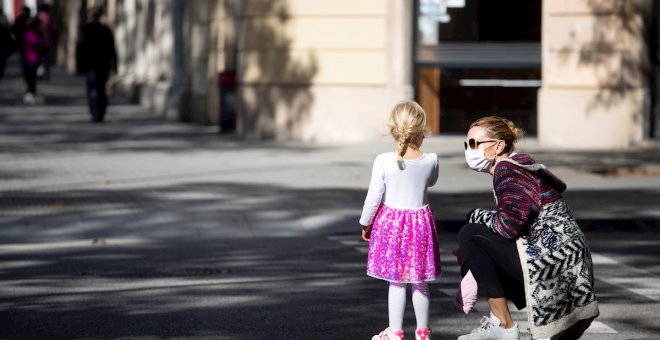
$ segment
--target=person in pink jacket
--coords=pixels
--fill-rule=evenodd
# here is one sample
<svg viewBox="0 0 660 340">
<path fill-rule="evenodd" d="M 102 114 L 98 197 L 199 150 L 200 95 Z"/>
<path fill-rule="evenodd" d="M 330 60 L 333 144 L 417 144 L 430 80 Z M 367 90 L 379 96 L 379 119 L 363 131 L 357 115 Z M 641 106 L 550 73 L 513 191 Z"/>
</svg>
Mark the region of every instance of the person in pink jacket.
<svg viewBox="0 0 660 340">
<path fill-rule="evenodd" d="M 46 46 L 45 41 L 41 33 L 41 25 L 40 21 L 36 16 L 28 20 L 26 24 L 26 28 L 22 38 L 20 47 L 23 67 L 23 75 L 28 88 L 23 98 L 25 103 L 30 104 L 36 104 L 41 100 L 37 96 L 37 69 L 42 59 Z"/>
</svg>

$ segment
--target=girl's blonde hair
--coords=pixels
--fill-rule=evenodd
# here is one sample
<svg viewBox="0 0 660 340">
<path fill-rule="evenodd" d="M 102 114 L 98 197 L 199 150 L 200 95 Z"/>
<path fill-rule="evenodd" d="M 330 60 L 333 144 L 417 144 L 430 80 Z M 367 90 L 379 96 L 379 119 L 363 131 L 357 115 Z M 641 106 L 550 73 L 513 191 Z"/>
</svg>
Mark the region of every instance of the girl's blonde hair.
<svg viewBox="0 0 660 340">
<path fill-rule="evenodd" d="M 423 139 L 427 132 L 427 115 L 418 103 L 412 101 L 405 101 L 395 105 L 390 116 L 389 128 L 391 136 L 398 142 L 397 151 L 397 163 L 401 166 L 403 162 L 403 156 L 406 152 L 409 145 L 413 145 L 417 147 L 421 146 Z"/>
<path fill-rule="evenodd" d="M 521 139 L 524 133 L 522 129 L 518 128 L 512 121 L 498 116 L 487 116 L 489 117 L 484 117 L 477 120 L 471 124 L 470 128 L 477 126 L 483 127 L 486 131 L 488 137 L 500 140 L 504 140 L 506 145 L 503 151 L 505 153 L 509 153 L 515 151 L 515 143 Z"/>
</svg>

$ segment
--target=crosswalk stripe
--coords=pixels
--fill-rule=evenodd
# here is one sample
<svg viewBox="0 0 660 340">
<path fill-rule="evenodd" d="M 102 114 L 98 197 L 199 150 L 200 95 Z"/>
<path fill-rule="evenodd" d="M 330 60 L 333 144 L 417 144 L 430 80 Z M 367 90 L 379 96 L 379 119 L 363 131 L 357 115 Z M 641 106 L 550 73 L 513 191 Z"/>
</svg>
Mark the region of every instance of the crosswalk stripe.
<svg viewBox="0 0 660 340">
<path fill-rule="evenodd" d="M 618 332 L 610 327 L 601 322 L 597 321 L 593 321 L 590 326 L 584 333 L 599 334 L 618 334 Z M 525 333 L 525 334 L 529 333 L 528 325 L 528 321 L 520 321 L 518 322 L 520 333 Z"/>
<path fill-rule="evenodd" d="M 601 255 L 592 253 L 592 258 L 594 265 L 599 267 L 598 269 L 602 271 L 607 271 L 608 275 L 604 276 L 596 276 L 596 279 L 629 291 L 639 295 L 643 296 L 656 302 L 660 302 L 660 277 L 656 276 L 650 272 L 645 270 L 629 266 L 611 258 Z"/>
</svg>

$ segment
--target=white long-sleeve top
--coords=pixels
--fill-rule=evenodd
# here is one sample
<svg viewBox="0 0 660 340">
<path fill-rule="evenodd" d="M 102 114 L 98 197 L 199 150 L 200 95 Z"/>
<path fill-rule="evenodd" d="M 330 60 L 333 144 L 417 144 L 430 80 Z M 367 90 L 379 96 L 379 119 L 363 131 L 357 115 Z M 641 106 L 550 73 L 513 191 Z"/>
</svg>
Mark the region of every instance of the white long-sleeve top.
<svg viewBox="0 0 660 340">
<path fill-rule="evenodd" d="M 420 158 L 412 160 L 404 160 L 404 168 L 400 168 L 396 161 L 397 157 L 394 152 L 379 154 L 374 161 L 370 183 L 359 223 L 364 226 L 371 225 L 381 203 L 396 209 L 416 209 L 428 204 L 427 189 L 436 183 L 438 176 L 438 159 L 435 153 L 423 154 Z"/>
</svg>

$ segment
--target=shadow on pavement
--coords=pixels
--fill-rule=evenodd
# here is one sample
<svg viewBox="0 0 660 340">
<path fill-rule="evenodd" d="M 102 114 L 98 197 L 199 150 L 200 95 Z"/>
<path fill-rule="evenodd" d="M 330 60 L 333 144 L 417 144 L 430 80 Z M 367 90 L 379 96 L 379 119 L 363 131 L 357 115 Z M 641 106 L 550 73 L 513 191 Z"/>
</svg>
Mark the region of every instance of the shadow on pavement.
<svg viewBox="0 0 660 340">
<path fill-rule="evenodd" d="M 9 243 L 119 237 L 139 237 L 151 239 L 197 237 L 220 237 L 233 238 L 263 236 L 307 236 L 341 234 L 358 230 L 357 222 L 366 190 L 331 188 L 294 188 L 275 185 L 235 183 L 209 180 L 200 180 L 177 183 L 176 178 L 164 176 L 159 182 L 143 183 L 137 187 L 130 187 L 131 181 L 92 185 L 87 189 L 74 189 L 53 185 L 36 189 L 3 190 L 0 199 L 0 226 L 3 232 L 2 243 Z M 569 191 L 565 196 L 585 231 L 617 230 L 622 231 L 658 231 L 655 202 L 660 201 L 660 191 L 619 190 L 581 191 Z M 456 232 L 463 224 L 465 213 L 476 207 L 493 208 L 492 194 L 488 193 L 431 193 L 429 198 L 441 232 Z M 41 175 L 15 172 L 4 172 L 5 178 Z M 631 204 L 623 204 L 626 197 L 635 198 Z M 622 218 L 617 216 L 639 216 L 635 218 Z M 645 206 L 634 202 L 649 202 Z"/>
<path fill-rule="evenodd" d="M 255 238 L 250 240 L 177 242 L 117 246 L 111 243 L 105 246 L 83 246 L 60 249 L 3 250 L 0 261 L 6 265 L 2 275 L 11 279 L 3 281 L 3 306 L 0 316 L 5 324 L 13 326 L 0 328 L 0 338 L 158 338 L 184 337 L 227 339 L 270 339 L 274 338 L 301 339 L 328 339 L 335 337 L 364 338 L 374 331 L 373 325 L 383 322 L 367 308 L 385 309 L 383 295 L 386 287 L 364 276 L 361 253 L 342 253 L 339 244 L 320 240 L 272 239 Z M 325 257 L 334 253 L 332 262 Z"/>
</svg>

